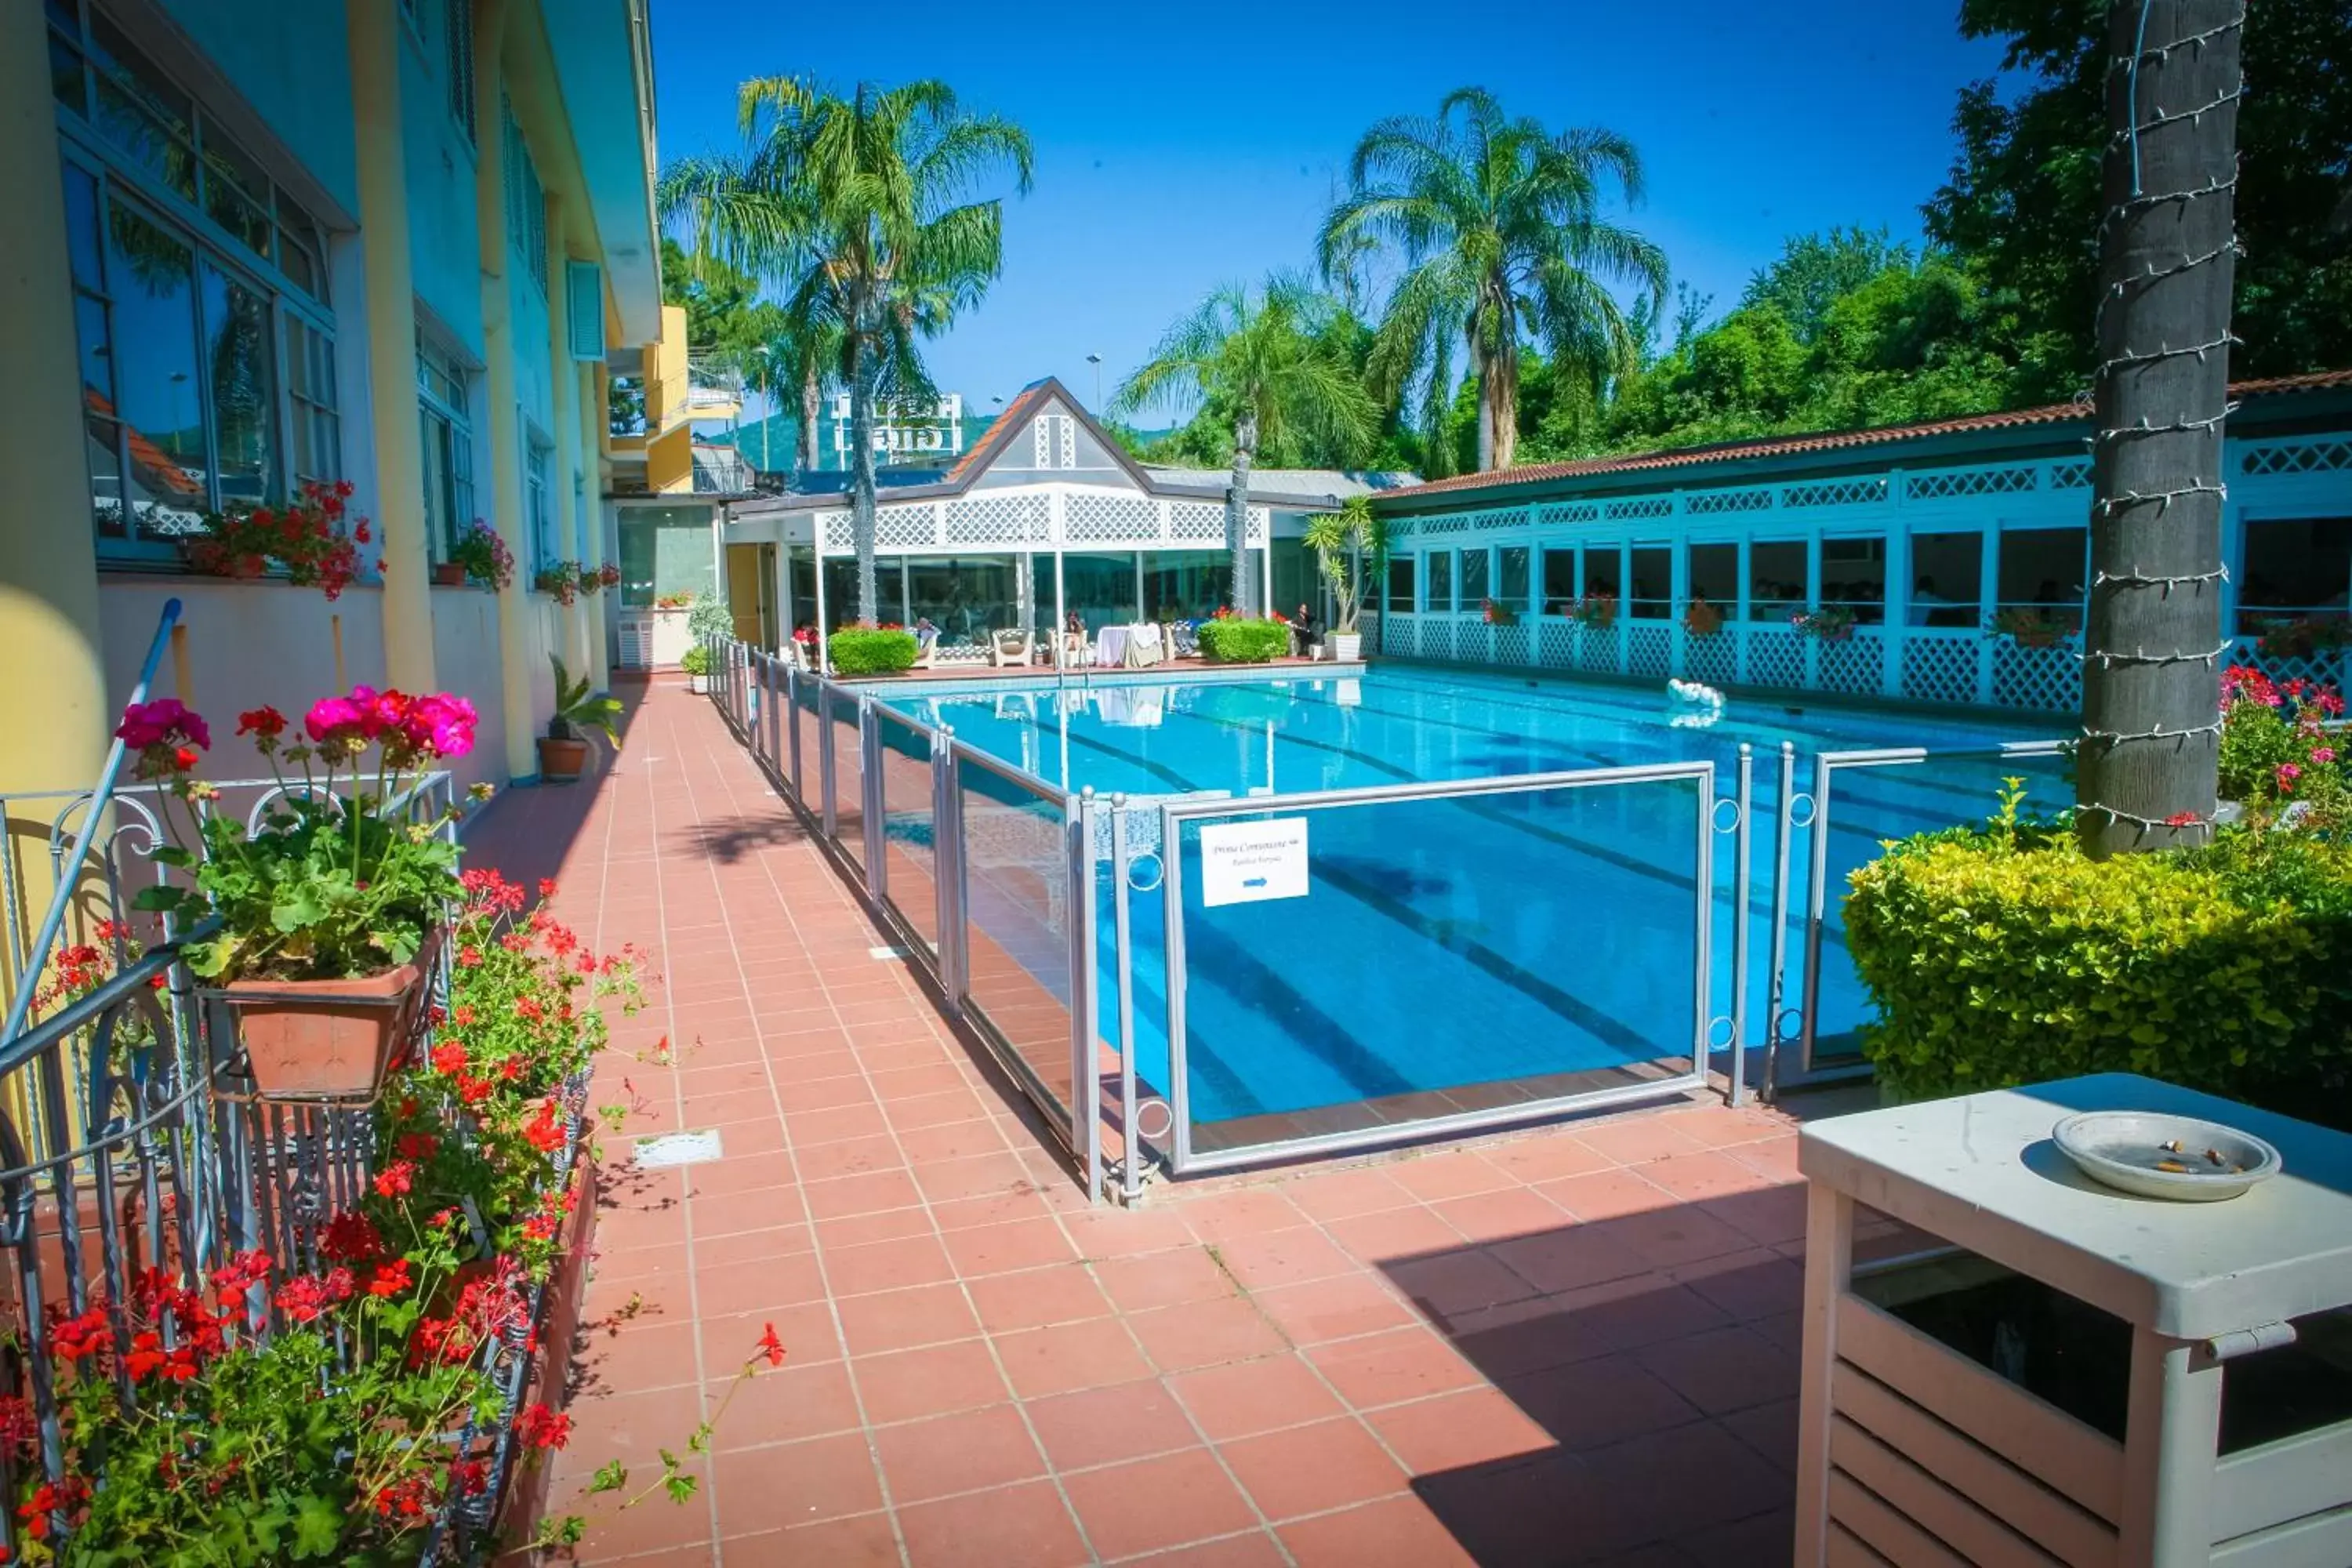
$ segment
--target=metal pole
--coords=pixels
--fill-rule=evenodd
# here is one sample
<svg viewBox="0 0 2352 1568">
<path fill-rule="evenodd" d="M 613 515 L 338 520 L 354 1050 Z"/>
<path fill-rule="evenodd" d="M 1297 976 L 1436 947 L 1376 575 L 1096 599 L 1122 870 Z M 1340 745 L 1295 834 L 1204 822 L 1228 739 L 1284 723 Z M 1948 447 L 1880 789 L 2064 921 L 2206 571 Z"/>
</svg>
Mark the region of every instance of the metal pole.
<svg viewBox="0 0 2352 1568">
<path fill-rule="evenodd" d="M 1181 828 L 1171 808 L 1164 803 L 1160 808 L 1160 854 L 1162 868 L 1163 955 L 1169 1056 L 1169 1099 L 1173 1124 L 1169 1166 L 1173 1173 L 1182 1173 L 1191 1157 L 1191 1131 L 1186 1065 L 1185 959 L 1182 921 Z"/>
<path fill-rule="evenodd" d="M 827 649 L 827 616 L 824 589 L 824 520 L 822 514 L 813 514 L 813 556 L 814 595 L 816 616 L 814 630 L 816 673 L 823 675 L 829 667 Z"/>
<path fill-rule="evenodd" d="M 1071 921 L 1072 1119 L 1071 1146 L 1084 1163 L 1084 1179 L 1089 1205 L 1099 1203 L 1102 1191 L 1100 1090 L 1096 977 L 1097 916 L 1094 880 L 1094 837 L 1098 807 L 1091 786 L 1081 794 L 1068 839 L 1068 872 L 1074 916 Z"/>
<path fill-rule="evenodd" d="M 943 980 L 949 1004 L 961 1015 L 969 996 L 969 905 L 968 866 L 962 791 L 961 785 L 961 756 L 951 731 L 943 731 L 949 735 L 948 789 L 950 807 L 947 818 L 955 852 L 951 876 L 955 936 L 953 970 Z"/>
<path fill-rule="evenodd" d="M 1112 795 L 1112 875 L 1122 1139 L 1121 1191 L 1123 1201 L 1131 1205 L 1140 1194 L 1142 1147 L 1138 1123 L 1133 998 L 1133 962 L 1131 950 L 1127 805 L 1124 793 Z"/>
<path fill-rule="evenodd" d="M 880 756 L 881 749 L 878 723 L 874 715 L 872 697 L 861 696 L 858 700 L 861 813 L 869 895 L 878 907 L 885 901 L 887 885 L 884 849 L 887 840 Z"/>
<path fill-rule="evenodd" d="M 837 843 L 835 800 L 835 751 L 832 683 L 820 677 L 817 680 L 817 723 L 820 760 L 820 781 L 822 795 L 820 821 L 826 839 Z"/>
<path fill-rule="evenodd" d="M 1817 756 L 1811 826 L 1811 837 L 1804 956 L 1804 984 L 1800 1028 L 1800 1073 L 1810 1075 L 1813 1068 L 1829 855 L 1829 799 L 1832 773 L 1826 756 Z"/>
<path fill-rule="evenodd" d="M 800 714 L 802 675 L 794 665 L 789 662 L 784 666 L 785 679 L 784 704 L 787 710 L 789 725 L 785 738 L 788 763 L 787 780 L 791 797 L 805 810 L 806 805 L 803 778 L 803 764 Z"/>
<path fill-rule="evenodd" d="M 1736 1108 L 1744 1104 L 1748 1010 L 1749 906 L 1751 880 L 1752 746 L 1743 742 L 1738 748 L 1738 759 L 1733 911 L 1733 983 L 1731 1053 L 1727 1103 Z"/>
<path fill-rule="evenodd" d="M 57 879 L 46 914 L 20 970 L 18 988 L 8 1007 L 5 1026 L 0 1026 L 0 1041 L 14 1039 L 24 1027 L 51 947 L 63 924 L 85 857 L 101 832 L 101 821 L 110 805 L 127 747 L 119 736 L 111 742 L 79 835 L 57 870 Z M 128 700 L 131 706 L 143 702 L 182 612 L 182 600 L 173 595 L 163 604 L 156 630 Z"/>
<path fill-rule="evenodd" d="M 1780 743 L 1778 790 L 1776 800 L 1776 846 L 1767 996 L 1767 1047 L 1762 1096 L 1768 1104 L 1777 1096 L 1779 1052 L 1783 1037 L 1786 946 L 1790 886 L 1795 767 L 1793 744 L 1786 740 Z"/>
<path fill-rule="evenodd" d="M 953 989 L 956 948 L 961 940 L 961 916 L 955 899 L 961 849 L 954 832 L 955 794 L 951 732 L 943 726 L 932 736 L 934 886 L 938 975 L 951 1011 L 961 1011 Z"/>
</svg>

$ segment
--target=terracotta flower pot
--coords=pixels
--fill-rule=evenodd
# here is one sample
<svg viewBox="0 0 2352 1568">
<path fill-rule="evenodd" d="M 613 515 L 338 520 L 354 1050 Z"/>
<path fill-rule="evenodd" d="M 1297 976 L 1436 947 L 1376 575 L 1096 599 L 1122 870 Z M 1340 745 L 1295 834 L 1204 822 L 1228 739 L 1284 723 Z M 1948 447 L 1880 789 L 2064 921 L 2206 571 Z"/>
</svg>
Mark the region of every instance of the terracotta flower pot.
<svg viewBox="0 0 2352 1568">
<path fill-rule="evenodd" d="M 463 586 L 467 579 L 466 568 L 461 563 L 444 562 L 433 563 L 431 570 L 431 582 L 438 586 Z"/>
<path fill-rule="evenodd" d="M 422 958 L 374 976 L 320 981 L 251 980 L 233 982 L 217 992 L 234 1016 L 257 1091 L 266 1100 L 372 1100 L 410 1037 L 422 995 L 426 965 Z"/>
<path fill-rule="evenodd" d="M 576 782 L 584 769 L 588 748 L 586 741 L 576 738 L 559 738 L 541 736 L 536 742 L 542 782 L 556 783 Z"/>
</svg>

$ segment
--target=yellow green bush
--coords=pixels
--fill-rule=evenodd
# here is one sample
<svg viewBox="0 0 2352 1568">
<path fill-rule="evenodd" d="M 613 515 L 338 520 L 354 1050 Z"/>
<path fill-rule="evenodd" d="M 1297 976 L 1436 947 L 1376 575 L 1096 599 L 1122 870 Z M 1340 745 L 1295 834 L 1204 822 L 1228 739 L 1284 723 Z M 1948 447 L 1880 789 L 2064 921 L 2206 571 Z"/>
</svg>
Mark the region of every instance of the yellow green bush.
<svg viewBox="0 0 2352 1568">
<path fill-rule="evenodd" d="M 2231 832 L 2200 851 L 2088 859 L 2063 829 L 1999 824 L 1905 840 L 1853 874 L 1844 910 L 1847 947 L 1881 1014 L 1864 1032 L 1864 1048 L 1890 1089 L 1906 1098 L 1963 1092 L 2107 1070 L 2128 1070 L 2342 1124 L 2352 1117 L 2344 1094 L 2352 1063 L 2352 849 L 2308 833 Z"/>
</svg>

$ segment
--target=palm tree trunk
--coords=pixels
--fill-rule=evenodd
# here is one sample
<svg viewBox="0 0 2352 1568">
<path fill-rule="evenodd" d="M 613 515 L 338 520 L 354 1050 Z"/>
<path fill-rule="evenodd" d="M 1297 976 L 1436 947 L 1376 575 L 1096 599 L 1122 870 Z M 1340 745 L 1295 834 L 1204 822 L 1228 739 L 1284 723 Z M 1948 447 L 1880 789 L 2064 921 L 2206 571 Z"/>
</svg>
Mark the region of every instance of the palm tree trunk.
<svg viewBox="0 0 2352 1568">
<path fill-rule="evenodd" d="M 879 365 L 869 353 L 859 355 L 852 390 L 851 437 L 853 447 L 853 532 L 856 563 L 857 619 L 869 623 L 878 620 L 876 560 L 877 510 L 877 485 L 872 438 Z"/>
<path fill-rule="evenodd" d="M 2221 645 L 2222 463 L 2231 295 L 2235 129 L 2242 0 L 2112 0 L 2109 27 L 2108 122 L 2115 134 L 2105 153 L 2101 277 L 2090 585 L 2078 776 L 2079 836 L 2093 856 L 2202 842 L 2216 804 L 2218 673 L 2212 651 Z"/>
<path fill-rule="evenodd" d="M 1237 614 L 1247 616 L 1259 614 L 1257 585 L 1248 569 L 1247 532 L 1249 479 L 1258 437 L 1258 420 L 1255 408 L 1245 407 L 1236 420 L 1232 480 L 1228 490 L 1226 525 L 1232 578 L 1231 604 Z"/>
<path fill-rule="evenodd" d="M 821 461 L 817 426 L 821 414 L 821 387 L 816 356 L 812 353 L 804 365 L 800 391 L 801 420 L 799 437 L 798 468 L 803 476 L 814 471 Z"/>
<path fill-rule="evenodd" d="M 1514 465 L 1516 455 L 1518 378 L 1517 342 L 1507 338 L 1495 360 L 1491 409 L 1493 452 L 1489 468 L 1508 468 Z"/>
</svg>

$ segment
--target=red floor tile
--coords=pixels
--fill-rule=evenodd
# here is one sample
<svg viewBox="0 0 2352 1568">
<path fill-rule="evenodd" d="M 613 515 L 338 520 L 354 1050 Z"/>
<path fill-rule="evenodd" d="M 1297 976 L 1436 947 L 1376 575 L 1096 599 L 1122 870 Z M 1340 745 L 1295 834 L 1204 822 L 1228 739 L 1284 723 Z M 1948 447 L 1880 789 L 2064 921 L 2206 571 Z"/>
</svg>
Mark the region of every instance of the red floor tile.
<svg viewBox="0 0 2352 1568">
<path fill-rule="evenodd" d="M 1279 1356 L 1199 1371 L 1168 1378 L 1169 1386 L 1211 1440 L 1231 1439 L 1345 1414 L 1346 1407 L 1307 1363 L 1294 1356 Z"/>
<path fill-rule="evenodd" d="M 1011 1392 L 987 1343 L 971 1340 L 950 1344 L 856 1358 L 848 1364 L 869 1422 L 882 1424 L 1001 1403 Z"/>
<path fill-rule="evenodd" d="M 1191 1421 L 1160 1379 L 1144 1380 L 1028 1401 L 1024 1407 L 1050 1463 L 1061 1471 L 1085 1469 L 1196 1446 L 1200 1439 Z"/>
<path fill-rule="evenodd" d="M 1279 1521 L 1375 1500 L 1405 1490 L 1407 1476 L 1359 1422 L 1349 1416 L 1219 1444 L 1219 1448 L 1231 1470 L 1267 1519 Z"/>
<path fill-rule="evenodd" d="M 1419 1328 L 1400 1330 L 1308 1349 L 1304 1352 L 1343 1397 L 1361 1410 L 1473 1385 L 1481 1379 L 1437 1334 Z"/>
<path fill-rule="evenodd" d="M 1066 1477 L 1062 1482 L 1096 1552 L 1107 1558 L 1124 1557 L 1239 1531 L 1259 1523 L 1258 1516 L 1208 1450 L 1198 1448 Z"/>
<path fill-rule="evenodd" d="M 1008 1404 L 884 1427 L 875 1433 L 875 1441 L 894 1506 L 1010 1484 L 1044 1475 L 1045 1463 L 1018 1409 Z"/>
<path fill-rule="evenodd" d="M 1471 1568 L 1475 1561 L 1416 1498 L 1398 1498 L 1373 1502 L 1361 1507 L 1281 1526 L 1277 1533 L 1299 1568 Z"/>
<path fill-rule="evenodd" d="M 1139 1380 L 1154 1371 L 1139 1352 L 1123 1321 L 1109 1318 L 991 1336 L 1016 1394 L 1025 1399 Z"/>
<path fill-rule="evenodd" d="M 1048 1482 L 1032 1483 L 900 1509 L 898 1516 L 906 1538 L 908 1560 L 920 1568 L 1059 1568 L 1093 1560 L 1057 1490 Z"/>
<path fill-rule="evenodd" d="M 1236 1284 L 1205 1248 L 1191 1248 L 1102 1262 L 1094 1266 L 1096 1277 L 1111 1301 L 1123 1311 L 1135 1312 L 1192 1302 L 1211 1301 L 1236 1294 Z"/>
</svg>

